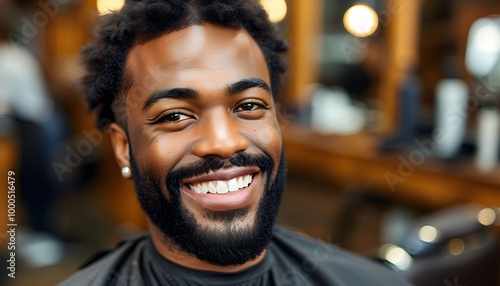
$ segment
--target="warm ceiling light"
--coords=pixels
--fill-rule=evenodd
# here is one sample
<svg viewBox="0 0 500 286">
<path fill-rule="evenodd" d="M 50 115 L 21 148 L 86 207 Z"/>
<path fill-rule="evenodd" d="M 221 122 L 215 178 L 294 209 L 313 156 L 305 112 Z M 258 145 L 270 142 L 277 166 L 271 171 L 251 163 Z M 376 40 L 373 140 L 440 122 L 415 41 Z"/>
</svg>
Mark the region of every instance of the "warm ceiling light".
<svg viewBox="0 0 500 286">
<path fill-rule="evenodd" d="M 344 15 L 343 22 L 345 27 L 348 32 L 357 37 L 366 37 L 372 35 L 377 29 L 379 20 L 377 14 L 370 6 L 364 5 L 358 4 L 360 5 L 355 5 L 348 9 Z"/>
<path fill-rule="evenodd" d="M 112 12 L 112 11 L 121 9 L 125 3 L 125 0 L 97 0 L 97 8 L 100 14 L 106 14 Z"/>
<path fill-rule="evenodd" d="M 286 0 L 261 0 L 261 4 L 264 8 L 269 16 L 269 19 L 273 22 L 277 23 L 281 21 L 285 18 L 287 11 L 287 5 L 285 1 Z"/>
</svg>

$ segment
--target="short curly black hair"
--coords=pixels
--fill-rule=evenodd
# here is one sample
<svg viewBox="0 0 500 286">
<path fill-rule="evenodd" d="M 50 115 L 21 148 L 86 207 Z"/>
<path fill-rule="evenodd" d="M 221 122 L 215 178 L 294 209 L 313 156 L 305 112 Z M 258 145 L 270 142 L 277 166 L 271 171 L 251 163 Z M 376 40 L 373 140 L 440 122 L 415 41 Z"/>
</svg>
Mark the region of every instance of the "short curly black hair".
<svg viewBox="0 0 500 286">
<path fill-rule="evenodd" d="M 124 111 L 117 107 L 117 103 L 123 103 L 124 96 L 130 87 L 131 82 L 130 75 L 126 68 L 126 60 L 129 52 L 134 45 L 144 43 L 167 33 L 183 29 L 189 26 L 207 23 L 233 29 L 245 28 L 260 47 L 266 60 L 270 74 L 272 93 L 275 98 L 279 92 L 287 66 L 284 54 L 288 49 L 288 45 L 276 25 L 270 22 L 265 11 L 256 0 L 146 0 L 140 1 L 128 0 L 121 10 L 102 16 L 96 31 L 96 40 L 82 49 L 83 63 L 87 72 L 82 81 L 82 85 L 90 110 L 97 110 L 98 126 L 102 129 L 112 122 L 121 122 Z"/>
</svg>

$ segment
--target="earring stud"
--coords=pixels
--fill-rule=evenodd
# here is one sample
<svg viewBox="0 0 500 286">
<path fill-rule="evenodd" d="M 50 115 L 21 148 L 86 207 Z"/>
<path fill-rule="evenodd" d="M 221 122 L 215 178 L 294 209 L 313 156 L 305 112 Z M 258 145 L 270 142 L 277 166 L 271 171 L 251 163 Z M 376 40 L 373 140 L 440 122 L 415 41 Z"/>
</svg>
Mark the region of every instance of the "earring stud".
<svg viewBox="0 0 500 286">
<path fill-rule="evenodd" d="M 128 167 L 124 167 L 121 169 L 121 173 L 124 178 L 128 178 L 130 173 L 130 168 Z"/>
</svg>

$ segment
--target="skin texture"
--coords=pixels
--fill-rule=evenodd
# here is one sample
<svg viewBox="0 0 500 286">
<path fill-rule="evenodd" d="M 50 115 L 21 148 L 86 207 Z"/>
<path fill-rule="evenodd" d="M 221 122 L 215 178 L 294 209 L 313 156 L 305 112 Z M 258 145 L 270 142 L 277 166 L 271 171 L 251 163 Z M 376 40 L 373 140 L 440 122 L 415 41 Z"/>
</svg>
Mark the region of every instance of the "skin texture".
<svg viewBox="0 0 500 286">
<path fill-rule="evenodd" d="M 134 75 L 133 83 L 126 97 L 127 131 L 116 123 L 110 125 L 112 144 L 120 168 L 130 165 L 130 150 L 132 150 L 138 169 L 148 168 L 153 170 L 159 182 L 165 182 L 171 171 L 204 159 L 216 157 L 225 160 L 239 152 L 258 155 L 265 154 L 273 161 L 272 181 L 276 175 L 282 153 L 281 135 L 271 92 L 262 86 L 251 86 L 230 93 L 227 87 L 243 80 L 260 81 L 270 87 L 269 72 L 261 50 L 246 30 L 233 30 L 210 25 L 190 27 L 161 36 L 144 44 L 133 47 L 128 56 L 126 67 Z M 226 227 L 223 222 L 212 219 L 208 214 L 214 211 L 229 211 L 243 208 L 248 210 L 248 216 L 232 221 L 232 228 L 239 229 L 253 224 L 265 187 L 266 175 L 255 168 L 236 167 L 225 170 L 224 175 L 232 176 L 231 172 L 255 173 L 251 193 L 246 196 L 240 196 L 237 203 L 227 197 L 207 199 L 194 193 L 185 186 L 181 187 L 181 203 L 191 213 L 201 227 L 217 230 Z M 154 244 L 162 256 L 178 264 L 197 269 L 228 272 L 241 270 L 257 263 L 264 257 L 265 250 L 255 259 L 240 265 L 222 267 L 208 263 L 181 249 L 164 235 L 158 227 L 150 221 L 150 231 Z M 162 98 L 144 108 L 151 96 L 174 88 L 187 89 L 196 95 L 188 98 Z M 171 199 L 165 183 L 159 187 L 162 196 L 168 201 Z M 186 183 L 204 179 L 199 176 L 185 181 Z"/>
</svg>

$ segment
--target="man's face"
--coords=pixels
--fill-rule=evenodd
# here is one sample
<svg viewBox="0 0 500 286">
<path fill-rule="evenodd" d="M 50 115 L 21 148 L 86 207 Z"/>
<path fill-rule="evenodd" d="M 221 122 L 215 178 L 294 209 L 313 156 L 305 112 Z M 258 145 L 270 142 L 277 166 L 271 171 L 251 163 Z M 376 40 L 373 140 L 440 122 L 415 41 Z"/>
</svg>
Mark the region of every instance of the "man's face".
<svg viewBox="0 0 500 286">
<path fill-rule="evenodd" d="M 280 132 L 270 87 L 269 72 L 263 55 L 259 47 L 245 30 L 232 30 L 209 25 L 190 27 L 167 34 L 131 49 L 127 61 L 127 68 L 132 72 L 134 79 L 126 98 L 129 159 L 140 201 L 154 225 L 164 234 L 165 239 L 173 241 L 183 249 L 210 263 L 218 265 L 236 265 L 254 259 L 264 250 L 271 236 L 271 231 L 280 201 L 286 169 Z"/>
</svg>

